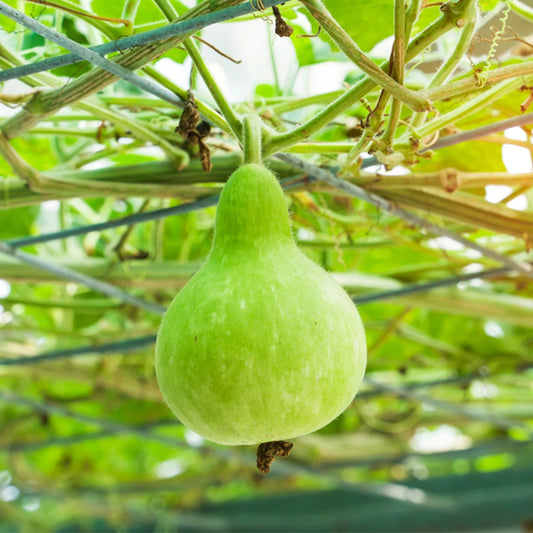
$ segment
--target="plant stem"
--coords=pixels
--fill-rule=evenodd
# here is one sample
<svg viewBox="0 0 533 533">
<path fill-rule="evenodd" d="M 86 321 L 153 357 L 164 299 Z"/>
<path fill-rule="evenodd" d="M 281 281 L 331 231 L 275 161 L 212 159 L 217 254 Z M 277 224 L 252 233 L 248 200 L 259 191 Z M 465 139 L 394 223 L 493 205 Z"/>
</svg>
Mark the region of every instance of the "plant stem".
<svg viewBox="0 0 533 533">
<path fill-rule="evenodd" d="M 216 157 L 212 173 L 206 173 L 199 168 L 200 159 L 193 159 L 187 169 L 178 172 L 170 162 L 164 161 L 133 165 L 119 165 L 88 171 L 73 173 L 71 168 L 41 176 L 39 184 L 39 191 L 30 190 L 25 181 L 13 178 L 6 180 L 0 191 L 0 209 L 5 209 L 32 205 L 55 199 L 88 198 L 105 195 L 110 197 L 125 196 L 136 196 L 198 200 L 190 205 L 192 211 L 217 204 L 215 199 L 213 203 L 201 203 L 210 200 L 221 190 L 221 185 L 227 178 L 242 162 L 241 157 L 236 154 L 231 156 Z M 270 162 L 278 175 L 291 178 L 290 183 L 291 188 L 305 189 L 304 180 L 294 180 L 294 170 L 276 161 Z M 157 175 L 157 182 L 152 181 Z M 201 183 L 209 183 L 205 187 Z"/>
<path fill-rule="evenodd" d="M 196 45 L 192 39 L 184 40 L 184 46 L 191 57 L 195 65 L 207 86 L 211 94 L 217 103 L 222 114 L 232 131 L 238 139 L 241 129 L 241 125 L 233 110 L 225 98 L 202 58 Z M 154 0 L 165 16 L 167 20 L 171 21 L 177 18 L 178 14 L 168 0 Z"/>
<path fill-rule="evenodd" d="M 136 150 L 144 144 L 139 141 L 135 141 L 126 145 L 122 145 L 118 147 L 110 146 L 92 153 L 82 153 L 77 155 L 66 163 L 57 167 L 57 170 L 61 172 L 68 168 L 71 172 L 74 169 L 80 169 L 86 165 L 95 161 L 111 156 L 115 156 Z"/>
<path fill-rule="evenodd" d="M 485 137 L 505 130 L 512 127 L 518 127 L 527 125 L 533 123 L 533 112 L 513 117 L 477 128 L 446 136 L 439 139 L 431 146 L 431 150 L 435 150 L 473 140 L 480 139 Z M 378 163 L 378 159 L 373 156 L 364 160 L 361 166 L 363 169 Z M 424 148 L 421 152 L 428 150 L 430 148 Z M 530 144 L 526 147 L 530 150 Z M 512 142 L 510 139 L 508 142 Z"/>
<path fill-rule="evenodd" d="M 15 175 L 24 180 L 27 186 L 34 186 L 39 183 L 40 179 L 38 172 L 25 162 L 18 154 L 5 137 L 0 130 L 0 154 L 12 169 Z"/>
<path fill-rule="evenodd" d="M 50 28 L 16 10 L 11 8 L 0 1 L 0 12 L 2 12 L 8 17 L 38 34 L 72 52 L 80 57 L 118 77 L 168 102 L 169 102 L 181 107 L 182 103 L 174 94 L 144 78 L 136 74 L 129 69 L 117 63 L 107 59 L 96 52 L 80 45 L 74 41 Z"/>
<path fill-rule="evenodd" d="M 476 81 L 472 75 L 467 78 L 441 86 L 436 86 L 423 91 L 432 101 L 445 100 L 449 98 L 473 91 L 479 91 L 480 87 L 476 85 Z M 494 69 L 486 73 L 486 84 L 493 84 L 511 78 L 524 77 L 533 75 L 533 61 L 532 60 L 518 64 L 509 65 Z"/>
<path fill-rule="evenodd" d="M 263 152 L 264 157 L 283 150 L 288 147 L 304 140 L 326 126 L 340 114 L 348 109 L 355 103 L 376 87 L 376 83 L 372 79 L 366 78 L 354 86 L 307 121 L 290 131 L 277 134 L 273 136 L 266 142 Z M 440 37 L 456 27 L 457 20 L 463 20 L 460 13 L 466 12 L 465 18 L 467 18 L 470 6 L 476 4 L 471 0 L 461 0 L 456 3 L 461 5 L 463 10 L 456 16 L 449 12 L 443 13 L 444 14 L 412 40 L 407 48 L 405 60 L 410 61 Z M 385 62 L 380 69 L 388 72 L 389 62 Z"/>
<path fill-rule="evenodd" d="M 367 57 L 359 48 L 349 35 L 335 20 L 323 5 L 320 0 L 301 0 L 304 5 L 313 17 L 347 56 L 351 60 L 377 84 L 393 96 L 399 99 L 416 111 L 430 110 L 431 104 L 427 99 L 404 87 L 395 81 Z"/>
<path fill-rule="evenodd" d="M 465 103 L 429 122 L 420 128 L 418 132 L 421 138 L 425 137 L 434 133 L 457 120 L 461 119 L 482 108 L 491 102 L 513 90 L 518 88 L 523 84 L 523 80 L 519 78 L 505 81 L 483 92 L 476 97 L 471 99 Z M 401 143 L 409 144 L 408 136 L 405 136 L 398 141 Z"/>
<path fill-rule="evenodd" d="M 474 34 L 477 22 L 477 15 L 476 18 L 468 21 L 462 30 L 454 51 L 449 57 L 441 66 L 428 85 L 427 89 L 443 86 L 445 82 L 453 72 L 462 58 L 467 52 Z M 415 129 L 421 128 L 427 117 L 427 112 L 421 112 L 413 115 L 411 122 L 412 127 Z"/>
<path fill-rule="evenodd" d="M 409 7 L 407 14 L 405 8 L 405 1 L 399 0 L 395 0 L 395 38 L 392 49 L 389 65 L 390 74 L 393 79 L 403 84 L 405 63 L 405 42 L 409 40 L 412 27 L 418 15 L 420 4 L 420 0 L 414 0 Z M 394 97 L 389 116 L 388 124 L 380 144 L 374 143 L 374 150 L 384 145 L 385 150 L 391 151 L 390 146 L 392 142 L 399 118 L 402 104 L 400 100 Z M 383 117 L 391 95 L 384 90 L 382 90 L 375 109 L 371 112 L 367 119 L 367 123 L 372 130 L 371 134 L 372 138 L 379 130 L 382 126 Z"/>
<path fill-rule="evenodd" d="M 178 18 L 178 14 L 171 3 L 167 0 L 153 0 L 168 21 L 171 22 Z"/>
<path fill-rule="evenodd" d="M 290 153 L 311 154 L 325 154 L 344 153 L 348 153 L 354 146 L 352 142 L 344 142 L 309 142 L 296 144 L 286 149 L 285 151 Z"/>
<path fill-rule="evenodd" d="M 124 257 L 123 248 L 125 248 L 128 240 L 132 233 L 135 228 L 134 224 L 127 226 L 125 230 L 122 234 L 117 243 L 113 246 L 113 250 L 117 255 L 120 259 Z M 138 213 L 142 213 L 146 211 L 150 204 L 151 199 L 145 199 L 138 211 Z"/>
<path fill-rule="evenodd" d="M 529 6 L 523 2 L 519 0 L 511 0 L 511 5 L 513 10 L 517 13 L 523 17 L 528 20 L 533 21 L 533 7 Z"/>
<path fill-rule="evenodd" d="M 484 187 L 491 184 L 512 186 L 523 185 L 533 185 L 533 172 L 511 174 L 504 172 L 465 172 L 450 168 L 438 171 L 414 173 L 400 176 L 361 173 L 358 177 L 349 180 L 363 187 L 368 191 L 386 189 L 399 189 L 427 187 L 434 187 L 450 191 L 460 189 Z"/>
<path fill-rule="evenodd" d="M 111 111 L 107 107 L 88 101 L 75 103 L 76 107 L 86 111 L 91 114 L 82 119 L 97 117 L 101 120 L 107 120 L 112 123 L 119 125 L 126 130 L 130 130 L 138 139 L 148 142 L 160 147 L 178 169 L 182 169 L 189 161 L 189 157 L 187 153 L 176 146 L 172 145 L 157 134 L 153 132 L 140 121 L 116 111 Z M 50 82 L 55 85 L 56 81 L 52 76 L 46 75 L 38 75 L 39 80 L 27 80 L 31 84 L 39 84 L 40 78 L 44 78 L 41 82 Z M 87 132 L 78 129 L 78 135 L 87 135 Z M 14 57 L 9 58 L 14 62 L 18 62 L 18 58 Z M 55 134 L 60 134 L 61 130 L 55 128 Z M 32 185 L 37 186 L 39 180 Z M 65 130 L 65 134 L 71 133 Z M 0 128 L 0 135 L 2 130 L 4 128 Z"/>
<path fill-rule="evenodd" d="M 391 77 L 399 83 L 403 85 L 404 81 L 405 47 L 405 15 L 405 0 L 395 0 L 395 39 L 393 44 L 392 61 Z M 394 98 L 392 104 L 387 127 L 383 137 L 384 146 L 390 146 L 395 133 L 399 118 L 402 104 L 399 99 Z"/>
<path fill-rule="evenodd" d="M 411 36 L 412 29 L 418 17 L 422 1 L 423 0 L 411 0 L 408 8 L 405 15 L 405 37 L 408 42 Z"/>
<path fill-rule="evenodd" d="M 100 90 L 117 79 L 113 75 L 106 71 L 97 70 L 96 72 L 92 71 L 78 78 L 70 83 L 65 87 L 60 80 L 55 81 L 61 85 L 56 89 L 41 93 L 26 105 L 23 110 L 7 120 L 2 125 L 2 131 L 7 138 L 11 138 L 30 128 L 45 117 L 55 113 L 59 109 L 82 99 Z M 145 46 L 128 51 L 116 58 L 115 63 L 129 70 L 136 70 L 173 47 L 185 37 L 181 34 L 166 39 L 154 45 Z M 211 17 L 211 23 L 218 22 L 217 12 L 212 13 L 212 0 L 204 0 L 181 17 L 185 20 L 209 13 Z M 221 9 L 237 5 L 241 0 L 219 0 L 216 6 Z M 251 10 L 251 6 L 247 3 L 246 9 Z M 235 11 L 225 13 L 235 15 Z M 270 0 L 262 0 L 266 2 Z M 173 100 L 177 100 L 174 96 Z"/>
<path fill-rule="evenodd" d="M 84 9 L 75 3 L 65 0 L 53 0 L 53 4 L 49 7 L 57 8 L 83 20 L 95 28 L 107 37 L 112 40 L 118 39 L 124 35 L 131 35 L 132 31 L 132 24 L 130 20 L 105 17 L 100 17 Z M 47 5 L 46 0 L 26 0 L 28 1 L 43 5 Z M 116 27 L 111 24 L 123 24 L 125 32 Z M 60 11 L 58 15 L 63 13 Z"/>
<path fill-rule="evenodd" d="M 333 175 L 329 171 L 303 161 L 289 154 L 278 154 L 277 158 L 304 170 L 307 174 L 336 188 L 346 192 L 350 195 L 361 199 L 374 205 L 384 212 L 394 214 L 408 223 L 413 224 L 437 235 L 449 237 L 464 246 L 476 250 L 485 256 L 493 259 L 520 272 L 529 278 L 533 278 L 533 268 L 528 264 L 517 262 L 503 254 L 494 251 L 447 229 L 432 223 L 425 219 L 398 207 L 396 203 L 390 202 L 384 198 L 368 192 L 357 186 Z"/>
<path fill-rule="evenodd" d="M 270 111 L 277 115 L 290 111 L 302 109 L 307 106 L 329 104 L 332 100 L 342 96 L 344 91 L 340 90 L 327 92 L 300 98 L 288 98 L 286 99 L 276 98 L 274 103 L 269 103 L 268 100 L 255 102 L 255 106 L 261 111 Z"/>
<path fill-rule="evenodd" d="M 222 130 L 228 133 L 231 133 L 231 129 L 225 119 L 216 111 L 201 101 L 196 98 L 195 102 L 198 107 L 198 110 L 201 116 L 210 123 L 215 125 Z M 181 88 L 169 80 L 154 67 L 150 65 L 146 65 L 143 69 L 148 75 L 176 94 L 185 102 L 187 99 L 187 90 Z"/>
<path fill-rule="evenodd" d="M 101 101 L 109 105 L 114 105 L 136 109 L 143 108 L 158 113 L 154 110 L 161 109 L 175 109 L 175 106 L 166 102 L 149 97 L 125 96 L 116 96 L 103 94 L 98 97 Z M 183 99 L 186 100 L 186 91 L 181 92 L 175 91 L 172 86 L 166 87 L 175 92 Z M 147 74 L 151 75 L 153 74 L 147 70 L 154 67 L 147 66 L 142 68 Z M 159 79 L 156 80 L 163 85 Z M 54 118 L 50 118 L 49 120 L 54 120 Z M 183 91 L 180 88 L 179 91 Z M 184 99 L 182 95 L 185 95 Z"/>
<path fill-rule="evenodd" d="M 242 140 L 242 128 L 241 123 L 235 114 L 232 108 L 222 93 L 208 68 L 200 54 L 198 48 L 193 40 L 189 39 L 183 43 L 187 51 L 191 57 L 202 78 L 205 83 L 232 131 L 236 138 Z"/>
<path fill-rule="evenodd" d="M 178 169 L 182 168 L 190 161 L 187 153 L 176 146 L 174 146 L 155 133 L 140 121 L 132 117 L 129 117 L 119 112 L 109 110 L 106 106 L 96 104 L 90 101 L 86 101 L 73 104 L 79 109 L 84 110 L 91 114 L 79 118 L 86 120 L 96 117 L 101 120 L 106 120 L 119 125 L 125 129 L 131 131 L 141 140 L 152 143 L 161 148 Z M 56 79 L 50 75 L 44 74 L 40 74 L 27 80 L 28 84 L 35 85 L 50 84 L 57 85 Z M 62 134 L 92 135 L 92 133 L 80 130 L 71 132 L 66 129 L 62 129 L 54 128 L 54 134 Z M 9 57 L 15 64 L 19 62 L 18 58 L 10 54 Z M 45 128 L 36 128 L 37 131 L 43 132 Z M 38 186 L 36 181 L 33 186 Z M 54 117 L 59 120 L 62 117 Z M 154 100 L 154 105 L 158 101 Z M 4 59 L 3 64 L 7 63 Z"/>
<path fill-rule="evenodd" d="M 249 13 L 255 9 L 253 5 L 245 3 L 238 4 L 239 0 L 222 0 L 217 3 L 218 10 L 212 11 L 211 0 L 199 4 L 183 15 L 178 22 L 169 25 L 122 38 L 120 40 L 89 47 L 100 54 L 105 55 L 118 51 L 123 51 L 127 49 L 155 43 L 171 38 L 183 38 L 207 26 L 237 17 L 244 13 Z M 43 71 L 84 61 L 74 54 L 69 53 L 0 72 L 0 82 L 18 78 Z M 261 0 L 265 5 L 272 6 L 283 2 L 283 0 Z"/>
<path fill-rule="evenodd" d="M 136 138 L 152 144 L 159 147 L 173 163 L 178 170 L 183 169 L 188 164 L 190 159 L 187 153 L 178 147 L 173 145 L 166 141 L 159 135 L 151 130 L 139 121 L 132 117 L 127 116 L 115 110 L 111 111 L 102 106 L 95 105 L 88 102 L 81 102 L 76 105 L 87 111 L 92 113 L 102 119 L 129 130 Z"/>
<path fill-rule="evenodd" d="M 361 137 L 348 153 L 342 165 L 343 168 L 351 166 L 357 159 L 358 157 L 368 149 L 372 142 L 374 133 L 376 133 L 376 129 L 371 127 L 365 129 Z M 388 97 L 384 96 L 385 100 Z"/>
<path fill-rule="evenodd" d="M 11 256 L 23 263 L 37 267 L 38 269 L 46 271 L 65 280 L 69 280 L 76 283 L 80 283 L 100 293 L 129 304 L 160 315 L 164 313 L 165 308 L 157 304 L 149 302 L 129 294 L 108 283 L 104 282 L 62 266 L 48 262 L 34 255 L 19 251 L 0 241 L 0 253 L 6 254 Z"/>
<path fill-rule="evenodd" d="M 133 24 L 141 0 L 125 0 L 121 14 L 121 18 L 129 20 Z"/>
<path fill-rule="evenodd" d="M 356 294 L 353 299 L 357 304 L 393 298 L 397 298 L 402 304 L 452 313 L 456 313 L 459 307 L 463 314 L 485 320 L 489 317 L 514 324 L 530 327 L 533 314 L 533 305 L 530 298 L 502 293 L 488 293 L 470 288 L 465 290 L 439 289 L 440 286 L 455 285 L 463 279 L 459 278 L 449 282 L 449 278 L 405 285 L 393 277 L 369 275 L 353 271 L 332 276 L 351 294 Z M 61 262 L 62 264 L 91 275 L 103 277 L 121 286 L 140 288 L 166 290 L 182 287 L 198 269 L 198 263 L 192 262 L 181 264 L 175 261 L 154 262 L 136 261 L 126 270 L 123 265 L 112 264 L 106 259 L 86 258 L 83 263 Z M 53 279 L 52 276 L 35 268 L 10 262 L 0 261 L 0 277 L 9 280 L 39 282 Z M 469 275 L 464 280 L 494 276 L 499 276 L 516 271 L 512 267 L 479 271 L 476 275 Z M 406 286 L 406 294 L 400 290 Z M 430 291 L 434 291 L 427 294 L 419 294 Z"/>
<path fill-rule="evenodd" d="M 246 164 L 261 164 L 262 160 L 261 158 L 262 138 L 262 126 L 261 121 L 257 115 L 253 113 L 250 113 L 243 116 L 243 140 L 244 162 Z"/>
</svg>

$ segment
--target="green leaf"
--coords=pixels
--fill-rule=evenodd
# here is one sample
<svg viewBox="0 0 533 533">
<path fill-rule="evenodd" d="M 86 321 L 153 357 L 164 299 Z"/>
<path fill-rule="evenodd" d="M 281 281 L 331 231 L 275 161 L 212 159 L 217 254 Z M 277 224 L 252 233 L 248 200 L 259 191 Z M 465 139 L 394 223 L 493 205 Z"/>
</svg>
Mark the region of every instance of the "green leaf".
<svg viewBox="0 0 533 533">
<path fill-rule="evenodd" d="M 325 3 L 327 8 L 340 25 L 347 31 L 360 48 L 364 51 L 369 51 L 379 42 L 393 34 L 394 22 L 394 0 L 378 0 L 371 2 L 359 0 L 326 0 Z"/>
<path fill-rule="evenodd" d="M 165 23 L 167 22 L 161 11 L 153 0 L 141 0 L 138 8 L 134 22 L 135 26 L 140 26 L 157 22 Z M 120 18 L 123 10 L 124 0 L 115 1 L 103 0 L 92 0 L 91 5 L 91 10 L 100 16 L 107 17 Z M 187 9 L 182 3 L 176 0 L 171 0 L 171 3 L 179 14 L 185 13 Z"/>
<path fill-rule="evenodd" d="M 479 8 L 483 11 L 489 11 L 496 8 L 496 7 L 500 2 L 500 0 L 479 0 Z"/>
<path fill-rule="evenodd" d="M 5 33 L 9 34 L 16 30 L 17 26 L 17 23 L 11 19 L 3 15 L 0 19 L 0 35 L 2 40 L 6 37 L 1 34 Z M 16 9 L 18 2 L 17 0 L 5 0 L 5 3 L 9 6 Z"/>
<path fill-rule="evenodd" d="M 425 8 L 420 12 L 418 17 L 413 26 L 412 36 L 415 36 L 440 17 L 441 13 L 438 7 L 434 6 L 435 7 Z"/>
<path fill-rule="evenodd" d="M 493 143 L 484 142 L 470 141 L 454 146 L 439 149 L 434 151 L 430 159 L 421 159 L 412 169 L 419 172 L 435 170 L 440 170 L 447 167 L 452 167 L 462 171 L 481 172 L 481 171 L 502 172 L 506 171 L 502 158 L 501 145 Z"/>
<path fill-rule="evenodd" d="M 36 215 L 39 211 L 39 206 L 29 206 L 6 210 L 0 210 L 0 240 L 26 236 L 32 233 L 32 229 Z"/>
<path fill-rule="evenodd" d="M 52 149 L 51 143 L 51 139 L 46 137 L 26 136 L 24 138 L 18 137 L 12 141 L 12 146 L 25 161 L 38 170 L 47 170 L 57 164 L 57 160 Z"/>
<path fill-rule="evenodd" d="M 91 0 L 91 11 L 98 16 L 114 18 L 119 18 L 121 17 L 124 1 L 117 1 L 111 2 L 104 0 Z"/>
<path fill-rule="evenodd" d="M 256 96 L 267 98 L 277 96 L 277 92 L 275 87 L 273 85 L 267 84 L 260 84 L 256 86 L 255 91 Z"/>
<path fill-rule="evenodd" d="M 291 21 L 291 25 L 295 30 L 291 37 L 291 40 L 295 50 L 299 66 L 301 67 L 327 61 L 346 60 L 345 56 L 341 53 L 333 42 L 325 32 L 318 33 L 319 28 L 315 20 L 308 16 L 308 18 L 312 30 L 308 31 L 296 21 Z M 305 35 L 312 35 L 308 37 L 302 37 Z"/>
</svg>

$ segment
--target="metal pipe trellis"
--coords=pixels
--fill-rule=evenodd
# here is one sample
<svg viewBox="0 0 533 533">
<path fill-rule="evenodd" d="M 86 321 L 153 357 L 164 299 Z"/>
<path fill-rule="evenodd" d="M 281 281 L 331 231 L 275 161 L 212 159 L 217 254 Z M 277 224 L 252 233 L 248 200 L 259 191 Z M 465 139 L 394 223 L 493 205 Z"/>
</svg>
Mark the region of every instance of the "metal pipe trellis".
<svg viewBox="0 0 533 533">
<path fill-rule="evenodd" d="M 183 20 L 179 19 L 174 23 L 152 30 L 121 38 L 117 40 L 99 45 L 87 47 L 87 49 L 95 52 L 103 56 L 116 52 L 121 52 L 126 49 L 154 43 L 170 37 L 186 36 L 192 32 L 197 31 L 214 24 L 252 13 L 257 10 L 249 1 L 244 3 L 190 19 Z M 76 63 L 84 61 L 84 59 L 74 53 L 70 53 L 21 66 L 0 71 L 0 83 L 6 81 Z M 283 0 L 261 0 L 265 8 L 283 3 Z M 5 2 L 0 2 L 0 13 L 3 13 L 6 6 Z"/>
</svg>

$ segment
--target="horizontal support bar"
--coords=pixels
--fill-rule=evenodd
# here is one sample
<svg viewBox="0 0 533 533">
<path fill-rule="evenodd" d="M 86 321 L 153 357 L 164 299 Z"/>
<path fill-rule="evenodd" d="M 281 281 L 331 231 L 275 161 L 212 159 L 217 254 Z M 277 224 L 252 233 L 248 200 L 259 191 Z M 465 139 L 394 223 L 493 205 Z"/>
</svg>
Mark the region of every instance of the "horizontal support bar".
<svg viewBox="0 0 533 533">
<path fill-rule="evenodd" d="M 99 45 L 86 48 L 103 56 L 116 52 L 121 52 L 130 48 L 151 44 L 171 37 L 184 36 L 211 25 L 245 15 L 257 10 L 250 1 L 241 4 L 193 18 L 177 22 L 152 30 L 121 38 L 117 40 Z M 0 71 L 0 82 L 16 79 L 33 74 L 85 61 L 73 53 L 69 53 L 33 63 Z M 262 0 L 265 8 L 282 3 L 285 0 Z M 0 13 L 5 14 L 5 4 L 0 1 Z"/>
</svg>

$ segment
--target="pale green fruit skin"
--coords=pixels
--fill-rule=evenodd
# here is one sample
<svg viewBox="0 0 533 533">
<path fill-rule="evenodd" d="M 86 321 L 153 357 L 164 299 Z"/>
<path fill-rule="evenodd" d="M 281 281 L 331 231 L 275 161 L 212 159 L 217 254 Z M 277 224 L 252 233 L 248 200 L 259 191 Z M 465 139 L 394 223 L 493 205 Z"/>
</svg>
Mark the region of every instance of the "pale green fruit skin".
<svg viewBox="0 0 533 533">
<path fill-rule="evenodd" d="M 286 440 L 314 431 L 334 419 L 349 405 L 361 383 L 366 363 L 366 344 L 363 326 L 354 304 L 341 287 L 297 248 L 293 240 L 283 192 L 274 176 L 263 166 L 246 164 L 233 174 L 225 187 L 219 203 L 213 249 L 206 262 L 172 302 L 162 322 L 156 345 L 156 370 L 159 386 L 168 405 L 184 425 L 209 440 L 226 445 L 256 444 L 274 440 Z"/>
</svg>

